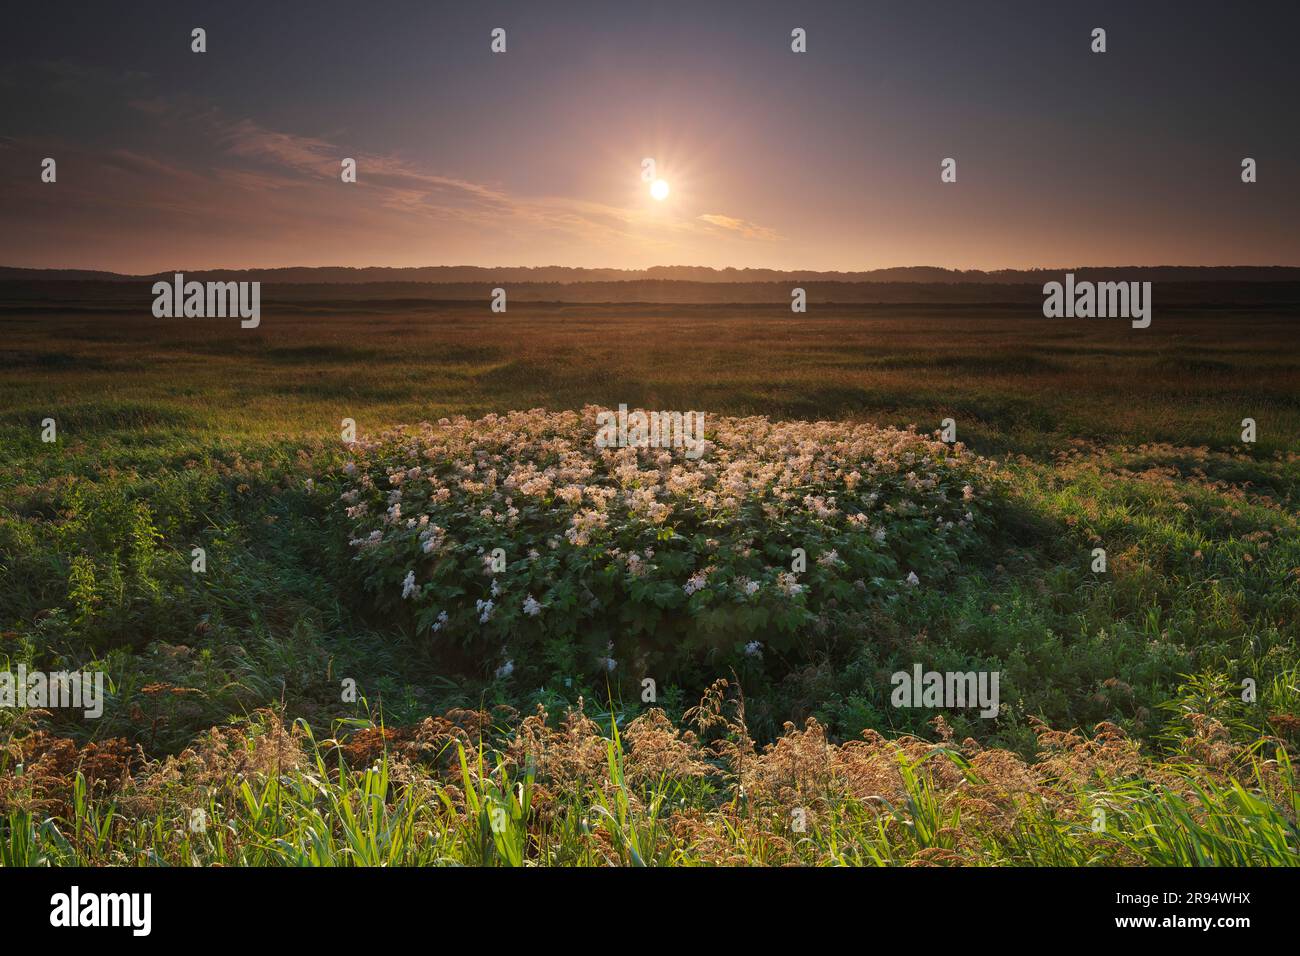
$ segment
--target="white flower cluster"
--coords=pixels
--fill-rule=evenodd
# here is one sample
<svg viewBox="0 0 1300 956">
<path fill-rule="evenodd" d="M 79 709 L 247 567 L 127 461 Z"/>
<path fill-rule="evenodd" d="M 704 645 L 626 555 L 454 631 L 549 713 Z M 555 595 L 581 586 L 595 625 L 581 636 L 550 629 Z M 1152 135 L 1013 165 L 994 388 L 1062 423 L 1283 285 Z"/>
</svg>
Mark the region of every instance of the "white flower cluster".
<svg viewBox="0 0 1300 956">
<path fill-rule="evenodd" d="M 574 624 L 573 616 L 601 612 L 600 602 L 570 569 L 597 568 L 615 576 L 624 599 L 635 588 L 660 603 L 700 610 L 721 600 L 792 608 L 817 601 L 819 582 L 840 580 L 863 591 L 912 586 L 941 577 L 972 533 L 984 494 L 976 462 L 951 447 L 911 431 L 850 422 L 772 422 L 765 418 L 710 416 L 706 455 L 690 460 L 678 449 L 597 446 L 595 406 L 576 412 L 529 411 L 418 424 L 351 444 L 341 497 L 357 558 L 390 582 L 401 581 L 401 598 L 417 607 L 431 631 L 489 625 L 511 635 L 525 621 L 535 630 Z M 808 566 L 791 569 L 790 549 L 806 550 Z M 745 655 L 761 656 L 762 642 L 745 644 Z M 502 667 L 507 675 L 521 658 L 511 655 Z M 677 595 L 674 600 L 653 589 L 661 584 Z M 600 662 L 611 671 L 612 654 Z"/>
</svg>

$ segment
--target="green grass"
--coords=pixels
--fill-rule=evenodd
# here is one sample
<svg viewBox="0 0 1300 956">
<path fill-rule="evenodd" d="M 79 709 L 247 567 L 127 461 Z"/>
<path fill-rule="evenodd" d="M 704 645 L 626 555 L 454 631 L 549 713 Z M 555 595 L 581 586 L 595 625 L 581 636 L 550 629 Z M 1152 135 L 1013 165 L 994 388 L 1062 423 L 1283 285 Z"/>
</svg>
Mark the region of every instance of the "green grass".
<svg viewBox="0 0 1300 956">
<path fill-rule="evenodd" d="M 0 382 L 0 423 L 34 441 L 40 419 L 57 413 L 68 439 L 143 428 L 236 435 L 336 436 L 341 417 L 355 418 L 363 434 L 387 423 L 532 407 L 575 408 L 591 403 L 803 418 L 854 418 L 933 429 L 944 416 L 957 419 L 960 439 L 987 453 L 1047 453 L 1072 438 L 1227 447 L 1240 443 L 1240 419 L 1253 416 L 1260 425 L 1256 454 L 1295 449 L 1300 427 L 1300 379 L 1293 316 L 1254 312 L 1166 313 L 1142 332 L 1111 321 L 1051 321 L 983 308 L 969 312 L 827 305 L 804 317 L 764 306 L 617 306 L 516 304 L 505 314 L 491 314 L 485 306 L 445 303 L 363 311 L 357 303 L 332 308 L 286 304 L 267 306 L 267 320 L 254 331 L 209 321 L 157 320 L 134 311 L 5 315 L 5 373 Z"/>
<path fill-rule="evenodd" d="M 1300 343 L 1292 314 L 1163 315 L 1145 332 L 1106 322 L 1058 322 L 999 315 L 915 315 L 829 306 L 806 318 L 760 307 L 514 306 L 506 317 L 461 304 L 373 312 L 270 311 L 258 330 L 106 312 L 4 316 L 0 411 L 0 666 L 104 667 L 112 695 L 99 722 L 52 715 L 41 726 L 81 742 L 122 736 L 152 755 L 177 754 L 203 729 L 273 704 L 318 730 L 377 711 L 394 727 L 455 707 L 608 700 L 609 688 L 583 674 L 523 691 L 443 673 L 422 637 L 375 614 L 354 580 L 328 474 L 339 460 L 340 419 L 354 418 L 363 436 L 390 424 L 532 407 L 637 406 L 791 418 L 852 418 L 931 430 L 952 416 L 961 441 L 995 460 L 1003 487 L 996 540 L 945 589 L 916 594 L 887 613 L 862 613 L 852 640 L 821 662 L 780 675 L 741 674 L 753 734 L 775 740 L 784 721 L 815 717 L 842 739 L 864 730 L 929 734 L 929 713 L 891 709 L 886 676 L 902 662 L 922 660 L 935 669 L 999 668 L 1006 711 L 996 722 L 947 715 L 957 733 L 1028 756 L 1034 752 L 1033 717 L 1062 728 L 1114 721 L 1158 759 L 1172 759 L 1194 716 L 1210 713 L 1244 746 L 1269 733 L 1294 749 L 1300 708 Z M 519 861 L 524 845 L 446 829 L 361 779 L 317 781 L 358 815 L 344 826 L 305 777 L 245 797 L 229 862 Z M 1131 851 L 1149 862 L 1235 861 L 1244 845 L 1276 862 L 1296 847 L 1276 820 L 1227 783 L 1201 800 L 1224 809 L 1203 834 L 1179 820 L 1179 803 L 1118 788 Z M 617 761 L 607 771 L 613 786 L 579 816 L 605 832 L 619 862 L 688 861 L 660 824 L 682 797 L 675 790 L 620 805 Z M 877 821 L 848 803 L 840 811 L 848 831 L 818 832 L 827 860 L 896 860 L 897 852 L 867 838 Z M 38 814 L 9 822 L 7 861 L 96 859 L 78 842 L 69 858 Z M 1022 845 L 999 843 L 971 860 L 1049 862 L 1055 824 L 1048 811 L 1025 817 Z M 660 687 L 660 704 L 677 720 L 701 687 Z M 134 816 L 125 846 L 145 846 L 164 817 Z M 542 862 L 596 862 L 564 837 Z M 0 733 L 18 739 L 32 728 L 27 714 L 0 711 Z M 1062 843 L 1059 863 L 1115 861 L 1118 843 L 1095 858 Z M 476 796 L 516 813 L 513 788 Z M 1107 574 L 1090 572 L 1091 549 L 1101 543 L 1110 558 Z M 190 548 L 207 549 L 208 573 L 192 574 Z M 1258 421 L 1258 443 L 1240 443 L 1242 418 Z M 44 417 L 58 421 L 58 443 L 39 441 Z M 633 716 L 640 701 L 614 699 L 611 712 Z M 341 680 L 355 680 L 360 700 L 342 699 Z M 1240 700 L 1244 678 L 1257 682 L 1257 700 Z M 169 862 L 196 860 L 168 844 Z M 300 805 L 285 817 L 266 809 Z"/>
<path fill-rule="evenodd" d="M 943 782 L 943 764 L 978 795 L 992 784 L 956 752 L 937 747 L 920 756 L 901 748 L 892 756 L 902 788 L 890 797 L 846 794 L 839 779 L 780 802 L 761 791 L 742 792 L 720 761 L 716 779 L 669 776 L 631 783 L 625 766 L 630 756 L 616 726 L 592 739 L 605 764 L 579 779 L 541 780 L 531 759 L 522 766 L 485 745 L 450 744 L 435 757 L 449 757 L 450 773 L 412 766 L 384 752 L 369 766 L 353 768 L 331 759 L 337 741 L 316 742 L 303 726 L 287 745 L 275 720 L 269 737 L 254 731 L 240 743 L 251 750 L 285 745 L 286 755 L 258 772 L 232 774 L 201 786 L 183 770 L 142 776 L 138 792 L 97 797 L 79 772 L 72 780 L 68 808 L 60 815 L 13 809 L 0 824 L 0 866 L 599 866 L 788 865 L 830 866 L 965 865 L 1000 866 L 1300 866 L 1295 773 L 1284 752 L 1246 767 L 1239 777 L 1209 777 L 1195 765 L 1150 764 L 1120 780 L 1094 776 L 1073 784 L 1047 784 L 1002 811 Z"/>
</svg>

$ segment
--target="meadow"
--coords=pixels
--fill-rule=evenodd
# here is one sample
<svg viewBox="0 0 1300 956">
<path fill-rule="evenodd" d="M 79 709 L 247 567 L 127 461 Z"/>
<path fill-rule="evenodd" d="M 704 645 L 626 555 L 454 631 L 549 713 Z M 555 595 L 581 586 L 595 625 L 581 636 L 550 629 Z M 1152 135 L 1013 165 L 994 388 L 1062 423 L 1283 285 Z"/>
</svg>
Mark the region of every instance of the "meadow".
<svg viewBox="0 0 1300 956">
<path fill-rule="evenodd" d="M 1300 344 L 1294 312 L 1261 309 L 1161 311 L 1147 331 L 1120 322 L 1047 320 L 998 306 L 818 306 L 805 317 L 767 306 L 514 304 L 500 316 L 481 303 L 282 301 L 268 295 L 257 330 L 220 320 L 164 320 L 102 302 L 10 307 L 0 316 L 0 655 L 10 668 L 103 668 L 111 688 L 103 718 L 0 710 L 0 863 L 639 863 L 1296 864 L 1300 859 L 1293 758 L 1300 740 Z M 440 653 L 426 620 L 395 611 L 365 586 L 339 495 L 349 489 L 343 419 L 366 441 L 396 426 L 533 409 L 555 412 L 622 405 L 794 422 L 832 421 L 933 432 L 951 417 L 981 503 L 977 536 L 933 558 L 934 578 L 864 605 L 840 599 L 800 624 L 798 648 L 757 661 L 697 657 L 662 681 L 655 703 L 539 639 L 526 681 Z M 890 707 L 888 674 L 917 660 L 940 670 L 998 669 L 1003 678 L 1000 716 Z M 56 419 L 57 442 L 41 442 L 43 419 Z M 1256 420 L 1257 441 L 1242 442 L 1242 419 Z M 205 548 L 206 571 L 192 571 L 192 547 Z M 1105 573 L 1091 571 L 1096 546 L 1109 555 Z"/>
<path fill-rule="evenodd" d="M 1299 416 L 1295 315 L 1264 310 L 1168 312 L 1140 335 L 1120 321 L 1043 320 L 1026 308 L 821 305 L 803 317 L 779 306 L 514 304 L 506 314 L 491 314 L 483 303 L 275 301 L 268 295 L 266 328 L 236 331 L 218 320 L 186 322 L 148 317 L 142 308 L 108 308 L 85 302 L 76 312 L 11 308 L 5 316 L 4 424 L 10 427 L 55 407 L 99 433 L 138 424 L 223 435 L 333 436 L 342 416 L 377 425 L 536 407 L 637 406 L 791 418 L 851 418 L 928 429 L 950 415 L 959 421 L 960 439 L 984 453 L 1048 453 L 1073 439 L 1228 447 L 1240 441 L 1240 419 L 1253 412 L 1262 427 L 1256 451 L 1294 450 Z"/>
</svg>

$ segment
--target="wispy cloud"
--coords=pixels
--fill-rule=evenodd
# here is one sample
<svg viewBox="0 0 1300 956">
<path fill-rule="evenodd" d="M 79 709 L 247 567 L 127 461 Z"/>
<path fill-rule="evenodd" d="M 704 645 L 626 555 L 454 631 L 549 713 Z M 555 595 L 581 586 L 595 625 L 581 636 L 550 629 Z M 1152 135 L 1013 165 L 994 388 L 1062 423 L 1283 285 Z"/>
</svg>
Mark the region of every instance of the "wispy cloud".
<svg viewBox="0 0 1300 956">
<path fill-rule="evenodd" d="M 19 195 L 3 214 L 10 240 L 0 239 L 0 257 L 9 262 L 23 261 L 22 246 L 11 238 L 24 233 L 24 220 L 47 237 L 60 236 L 66 253 L 98 256 L 92 265 L 148 271 L 169 267 L 178 255 L 193 265 L 322 264 L 426 264 L 442 261 L 512 264 L 586 260 L 585 265 L 638 260 L 691 261 L 724 243 L 768 242 L 780 238 L 775 231 L 737 217 L 714 213 L 699 215 L 649 203 L 623 206 L 567 195 L 531 195 L 426 166 L 396 152 L 360 152 L 328 136 L 277 128 L 183 93 L 159 93 L 145 74 L 105 77 L 95 71 L 56 62 L 29 73 L 103 112 L 124 114 L 122 126 L 139 132 L 128 144 L 15 135 L 0 142 L 0 157 L 20 168 L 31 156 L 58 155 L 61 173 L 57 187 L 44 186 L 33 176 L 16 175 Z M 342 185 L 340 163 L 346 156 L 358 162 L 358 182 Z M 6 69 L 7 80 L 22 75 Z"/>
<path fill-rule="evenodd" d="M 728 231 L 736 233 L 747 239 L 766 241 L 776 241 L 782 238 L 775 230 L 741 219 L 720 214 L 701 214 L 698 219 L 712 226 Z"/>
</svg>

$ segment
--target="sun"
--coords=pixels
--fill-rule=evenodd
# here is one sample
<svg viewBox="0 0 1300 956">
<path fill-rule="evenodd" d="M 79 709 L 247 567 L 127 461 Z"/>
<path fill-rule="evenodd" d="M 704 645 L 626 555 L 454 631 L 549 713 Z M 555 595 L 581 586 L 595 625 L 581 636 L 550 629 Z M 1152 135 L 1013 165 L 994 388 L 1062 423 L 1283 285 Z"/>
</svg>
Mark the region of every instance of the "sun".
<svg viewBox="0 0 1300 956">
<path fill-rule="evenodd" d="M 650 191 L 653 198 L 660 201 L 666 199 L 670 192 L 669 185 L 664 179 L 657 179 L 651 184 Z"/>
</svg>

